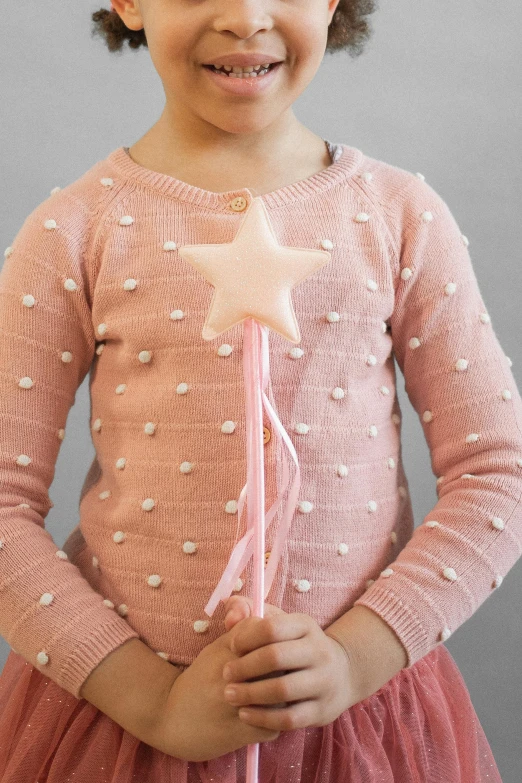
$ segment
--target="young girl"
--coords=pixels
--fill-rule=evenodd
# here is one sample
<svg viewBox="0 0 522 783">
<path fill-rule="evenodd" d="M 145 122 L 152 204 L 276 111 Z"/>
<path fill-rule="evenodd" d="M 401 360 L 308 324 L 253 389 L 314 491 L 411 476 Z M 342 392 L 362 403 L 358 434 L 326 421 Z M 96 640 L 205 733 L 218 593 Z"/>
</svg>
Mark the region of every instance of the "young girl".
<svg viewBox="0 0 522 783">
<path fill-rule="evenodd" d="M 446 204 L 422 176 L 374 159 L 354 147 L 321 139 L 296 120 L 291 107 L 316 73 L 326 49 L 360 51 L 373 3 L 360 0 L 114 0 L 114 8 L 92 15 L 111 48 L 147 44 L 167 98 L 162 117 L 134 146 L 118 147 L 75 182 L 57 189 L 29 215 L 6 252 L 0 279 L 1 432 L 0 631 L 12 648 L 0 679 L 0 783 L 245 783 L 247 744 L 260 742 L 259 783 L 475 783 L 501 779 L 461 674 L 444 643 L 500 585 L 519 557 L 522 528 L 522 401 L 479 290 L 464 237 Z M 237 505 L 246 476 L 242 321 L 215 340 L 203 341 L 201 332 L 215 289 L 179 252 L 186 245 L 224 246 L 233 242 L 255 199 L 261 199 L 278 245 L 270 250 L 283 264 L 285 248 L 329 251 L 330 261 L 291 290 L 301 337 L 299 346 L 269 331 L 270 381 L 267 393 L 295 447 L 301 471 L 300 495 L 262 618 L 252 616 L 253 561 L 211 617 L 203 611 L 246 525 Z M 81 522 L 60 551 L 44 528 L 54 467 L 75 393 L 89 371 L 91 428 L 96 455 L 80 493 Z M 401 415 L 396 392 L 394 356 L 405 378 L 408 396 L 421 419 L 437 479 L 438 502 L 416 530 L 401 454 Z M 265 418 L 264 443 L 267 511 L 279 495 L 282 466 L 282 446 Z M 282 510 L 266 532 L 268 562 Z"/>
</svg>

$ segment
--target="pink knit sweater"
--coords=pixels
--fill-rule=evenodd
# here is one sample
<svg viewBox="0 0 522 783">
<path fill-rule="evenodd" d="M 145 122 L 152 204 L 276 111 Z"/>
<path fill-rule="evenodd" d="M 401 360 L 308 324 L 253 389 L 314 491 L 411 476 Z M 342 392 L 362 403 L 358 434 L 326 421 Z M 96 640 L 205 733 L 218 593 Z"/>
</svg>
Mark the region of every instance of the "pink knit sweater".
<svg viewBox="0 0 522 783">
<path fill-rule="evenodd" d="M 138 165 L 121 146 L 64 189 L 57 188 L 29 214 L 7 252 L 0 276 L 0 633 L 23 657 L 74 696 L 97 664 L 130 637 L 138 637 L 170 662 L 187 667 L 206 645 L 224 633 L 222 603 L 210 619 L 203 611 L 247 522 L 244 514 L 238 527 L 237 500 L 247 477 L 241 323 L 211 342 L 200 336 L 214 289 L 176 250 L 182 244 L 231 243 L 254 194 L 247 188 L 218 194 Z M 327 169 L 262 196 L 280 245 L 330 249 L 331 261 L 291 291 L 302 340 L 298 347 L 270 330 L 270 399 L 295 446 L 301 470 L 301 496 L 267 601 L 289 612 L 309 613 L 324 629 L 356 603 L 369 607 L 394 629 L 407 651 L 409 667 L 456 631 L 496 589 L 522 552 L 522 402 L 507 358 L 495 334 L 472 267 L 467 242 L 443 199 L 418 175 L 341 145 L 328 145 L 335 158 Z M 92 440 L 97 453 L 80 494 L 80 524 L 60 551 L 43 525 L 51 504 L 48 494 L 74 393 L 90 370 Z M 394 357 L 404 375 L 408 396 L 422 423 L 437 484 L 438 502 L 416 529 L 401 454 L 401 415 L 397 397 Z M 282 461 L 267 419 L 265 449 L 266 510 L 276 497 Z M 235 589 L 252 596 L 252 560 Z M 277 517 L 266 534 L 267 553 L 277 529 Z"/>
</svg>

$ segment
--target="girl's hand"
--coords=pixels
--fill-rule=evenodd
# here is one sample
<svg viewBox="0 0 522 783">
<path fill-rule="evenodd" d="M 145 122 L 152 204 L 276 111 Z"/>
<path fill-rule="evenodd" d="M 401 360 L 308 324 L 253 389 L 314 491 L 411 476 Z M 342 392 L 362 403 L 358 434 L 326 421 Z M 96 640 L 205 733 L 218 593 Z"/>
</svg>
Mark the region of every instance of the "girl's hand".
<svg viewBox="0 0 522 783">
<path fill-rule="evenodd" d="M 247 745 L 277 739 L 280 730 L 252 726 L 239 719 L 237 708 L 228 703 L 224 696 L 225 682 L 222 675 L 225 664 L 230 662 L 235 663 L 238 656 L 231 648 L 237 629 L 233 627 L 230 631 L 206 646 L 189 667 L 176 677 L 168 688 L 161 707 L 145 741 L 152 746 L 168 754 L 187 761 L 207 761 Z M 274 612 L 282 611 L 265 603 L 265 611 L 267 618 Z"/>
<path fill-rule="evenodd" d="M 236 689 L 236 698 L 225 697 L 230 704 L 239 707 L 239 717 L 249 725 L 275 730 L 293 730 L 310 726 L 321 726 L 331 723 L 344 711 L 360 700 L 350 657 L 338 641 L 326 634 L 310 615 L 297 613 L 289 614 L 275 607 L 262 618 L 251 616 L 252 599 L 240 596 L 232 596 L 224 603 L 228 612 L 225 618 L 225 627 L 235 630 L 231 647 L 240 657 L 226 664 L 223 677 L 230 671 L 229 683 Z M 286 702 L 285 708 L 273 707 Z M 282 676 L 272 677 L 276 671 Z M 246 682 L 253 678 L 260 678 L 253 682 Z"/>
</svg>

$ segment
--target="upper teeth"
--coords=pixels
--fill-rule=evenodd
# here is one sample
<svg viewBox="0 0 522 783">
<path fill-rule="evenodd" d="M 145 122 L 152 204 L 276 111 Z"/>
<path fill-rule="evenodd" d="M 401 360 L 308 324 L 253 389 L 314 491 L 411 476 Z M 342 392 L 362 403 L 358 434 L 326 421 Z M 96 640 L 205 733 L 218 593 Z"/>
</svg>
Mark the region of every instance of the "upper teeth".
<svg viewBox="0 0 522 783">
<path fill-rule="evenodd" d="M 253 71 L 258 71 L 262 68 L 264 69 L 268 68 L 270 64 L 269 63 L 260 65 L 252 66 L 247 66 L 243 67 L 239 66 L 236 66 L 213 64 L 216 69 L 224 68 L 227 72 L 233 71 L 235 73 L 249 73 Z"/>
</svg>

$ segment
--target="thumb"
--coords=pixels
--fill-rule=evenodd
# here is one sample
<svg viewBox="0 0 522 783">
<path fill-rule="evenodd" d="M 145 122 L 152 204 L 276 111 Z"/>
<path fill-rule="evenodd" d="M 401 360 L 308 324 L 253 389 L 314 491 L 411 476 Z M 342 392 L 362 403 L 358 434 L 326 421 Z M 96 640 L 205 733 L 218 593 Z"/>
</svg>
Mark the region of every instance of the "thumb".
<svg viewBox="0 0 522 783">
<path fill-rule="evenodd" d="M 245 596 L 231 596 L 225 602 L 225 607 L 226 615 L 224 621 L 227 632 L 242 619 L 253 616 L 253 599 Z M 285 614 L 284 610 L 264 601 L 264 616 L 267 617 L 277 614 Z"/>
</svg>

